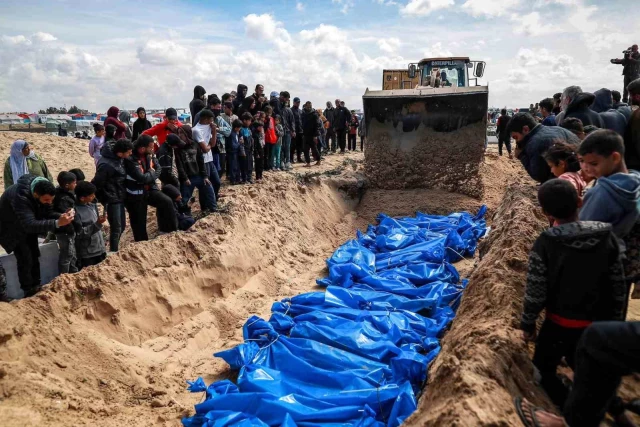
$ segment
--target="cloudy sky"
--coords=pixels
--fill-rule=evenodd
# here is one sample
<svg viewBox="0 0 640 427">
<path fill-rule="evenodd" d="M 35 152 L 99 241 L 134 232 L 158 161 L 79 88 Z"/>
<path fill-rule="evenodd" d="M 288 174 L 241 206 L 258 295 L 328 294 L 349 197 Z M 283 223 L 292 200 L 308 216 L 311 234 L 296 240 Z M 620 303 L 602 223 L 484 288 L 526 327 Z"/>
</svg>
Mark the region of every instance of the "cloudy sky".
<svg viewBox="0 0 640 427">
<path fill-rule="evenodd" d="M 194 85 L 203 85 L 209 93 L 224 94 L 243 82 L 252 89 L 259 82 L 268 90 L 286 90 L 319 106 L 338 97 L 345 100 L 350 108 L 360 108 L 364 88 L 380 89 L 383 68 L 401 68 L 426 56 L 468 56 L 488 62 L 484 82 L 490 85 L 490 106 L 522 107 L 551 95 L 569 84 L 580 84 L 585 91 L 605 87 L 622 90 L 621 67 L 610 64 L 608 59 L 621 56 L 621 50 L 640 41 L 637 10 L 632 10 L 633 0 L 356 0 L 188 1 L 176 0 L 134 1 L 84 2 L 61 0 L 24 1 L 2 0 L 0 19 L 0 111 L 33 111 L 50 106 L 75 105 L 102 113 L 111 105 L 131 109 L 143 106 L 148 108 L 185 107 L 192 97 Z"/>
</svg>

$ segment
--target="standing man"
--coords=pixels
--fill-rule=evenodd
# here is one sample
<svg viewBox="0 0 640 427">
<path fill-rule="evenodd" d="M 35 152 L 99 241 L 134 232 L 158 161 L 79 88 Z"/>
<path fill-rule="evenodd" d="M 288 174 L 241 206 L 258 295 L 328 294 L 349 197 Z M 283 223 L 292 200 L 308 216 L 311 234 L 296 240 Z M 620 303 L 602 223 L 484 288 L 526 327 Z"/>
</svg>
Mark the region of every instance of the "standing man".
<svg viewBox="0 0 640 427">
<path fill-rule="evenodd" d="M 256 113 L 263 110 L 266 105 L 268 105 L 268 101 L 264 94 L 264 86 L 258 83 L 255 88 L 255 93 L 251 96 L 256 100 L 254 108 L 249 111 L 255 116 Z"/>
<path fill-rule="evenodd" d="M 630 117 L 624 139 L 625 145 L 625 161 L 629 169 L 640 170 L 640 107 L 634 111 Z M 640 78 L 635 80 L 628 85 L 629 97 L 630 104 L 633 106 L 640 106 Z"/>
<path fill-rule="evenodd" d="M 501 115 L 498 119 L 496 132 L 498 140 L 499 155 L 502 156 L 503 152 L 503 145 L 505 145 L 508 153 L 509 158 L 512 159 L 511 135 L 509 134 L 508 129 L 510 118 L 507 114 L 507 109 L 501 109 Z"/>
<path fill-rule="evenodd" d="M 56 191 L 54 185 L 45 178 L 27 174 L 19 178 L 17 183 L 9 187 L 0 198 L 0 245 L 9 253 L 14 253 L 16 260 L 20 285 L 26 297 L 32 296 L 38 292 L 41 288 L 38 235 L 56 231 L 72 222 L 75 212 L 71 209 L 63 214 L 55 214 L 52 209 L 52 205 Z"/>
<path fill-rule="evenodd" d="M 625 51 L 624 59 L 615 59 L 611 60 L 611 63 L 623 65 L 624 86 L 623 93 L 623 102 L 628 103 L 628 85 L 633 81 L 640 78 L 640 53 L 638 50 L 638 45 L 635 44 Z"/>
<path fill-rule="evenodd" d="M 346 134 L 351 118 L 351 114 L 345 106 L 344 101 L 336 100 L 337 104 L 336 107 L 336 111 L 334 116 L 335 120 L 334 128 L 337 135 L 337 139 L 341 154 L 345 154 L 346 144 Z"/>
<path fill-rule="evenodd" d="M 206 95 L 206 91 L 203 87 L 199 85 L 194 87 L 194 96 L 189 105 L 191 117 L 192 124 L 195 126 L 197 124 L 196 115 L 203 109 L 207 106 L 206 102 L 207 100 Z"/>
<path fill-rule="evenodd" d="M 326 106 L 327 106 L 323 114 L 329 123 L 329 127 L 327 129 L 325 138 L 328 149 L 330 149 L 332 153 L 336 153 L 336 136 L 334 128 L 335 115 L 336 109 L 332 105 L 330 101 L 327 101 Z M 328 141 L 331 140 L 331 143 Z"/>
<path fill-rule="evenodd" d="M 321 165 L 321 159 L 318 147 L 319 126 L 318 125 L 319 115 L 312 107 L 312 103 L 308 100 L 304 105 L 304 110 L 302 115 L 303 127 L 304 150 L 305 167 L 311 167 L 309 151 L 310 149 L 316 162 L 315 165 Z"/>
<path fill-rule="evenodd" d="M 293 111 L 289 106 L 290 94 L 286 91 L 282 91 L 279 96 L 281 107 L 281 112 L 282 124 L 284 131 L 282 141 L 280 167 L 283 170 L 291 170 L 291 159 L 293 158 L 291 150 L 291 143 L 297 137 L 295 118 Z"/>
<path fill-rule="evenodd" d="M 300 107 L 300 98 L 295 97 L 293 101 L 293 107 L 290 107 L 294 117 L 295 127 L 295 134 L 293 135 L 291 151 L 291 163 L 293 163 L 296 159 L 299 164 L 303 162 L 301 155 L 302 155 L 303 139 L 302 114 Z M 296 154 L 297 159 L 294 158 L 294 151 Z"/>
</svg>

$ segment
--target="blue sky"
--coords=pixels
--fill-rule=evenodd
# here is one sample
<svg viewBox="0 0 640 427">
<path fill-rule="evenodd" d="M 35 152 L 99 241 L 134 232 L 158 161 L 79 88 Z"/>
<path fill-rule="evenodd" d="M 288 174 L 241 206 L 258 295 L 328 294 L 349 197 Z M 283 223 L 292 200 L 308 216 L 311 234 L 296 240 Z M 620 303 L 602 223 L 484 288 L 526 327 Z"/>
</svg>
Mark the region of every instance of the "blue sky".
<svg viewBox="0 0 640 427">
<path fill-rule="evenodd" d="M 401 68 L 423 57 L 459 55 L 488 61 L 484 82 L 490 85 L 490 106 L 524 106 L 558 92 L 570 84 L 580 84 L 585 91 L 603 88 L 622 89 L 621 67 L 608 63 L 630 44 L 640 42 L 637 12 L 630 13 L 631 1 L 555 0 L 292 0 L 224 2 L 220 1 L 110 1 L 108 5 L 64 0 L 26 1 L 4 0 L 0 20 L 0 111 L 32 111 L 52 105 L 77 105 L 101 113 L 113 104 L 121 108 L 187 106 L 197 83 L 219 96 L 243 83 L 252 88 L 258 83 L 264 84 L 267 92 L 285 90 L 320 107 L 328 100 L 344 99 L 350 108 L 360 108 L 364 88 L 380 89 L 383 68 Z"/>
</svg>

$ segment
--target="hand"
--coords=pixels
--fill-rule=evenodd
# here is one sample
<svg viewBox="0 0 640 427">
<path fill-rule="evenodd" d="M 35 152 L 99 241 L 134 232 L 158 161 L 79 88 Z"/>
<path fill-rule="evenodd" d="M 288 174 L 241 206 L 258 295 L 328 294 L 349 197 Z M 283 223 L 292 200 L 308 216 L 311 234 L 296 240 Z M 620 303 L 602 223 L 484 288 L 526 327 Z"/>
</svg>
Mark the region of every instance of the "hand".
<svg viewBox="0 0 640 427">
<path fill-rule="evenodd" d="M 71 223 L 73 220 L 75 215 L 75 211 L 71 208 L 70 210 L 60 216 L 57 222 L 58 227 L 62 227 L 67 225 Z"/>
<path fill-rule="evenodd" d="M 190 180 L 187 179 L 184 183 L 186 186 L 191 186 L 191 184 Z"/>
<path fill-rule="evenodd" d="M 525 342 L 534 342 L 537 336 L 537 334 L 535 330 L 532 332 L 522 331 L 523 335 L 523 338 Z"/>
<path fill-rule="evenodd" d="M 103 215 L 104 216 L 99 216 L 98 218 L 98 222 L 99 224 L 103 224 L 107 221 L 107 217 Z"/>
<path fill-rule="evenodd" d="M 207 178 L 205 178 L 204 181 L 205 185 L 209 186 L 213 186 L 212 185 L 209 179 Z"/>
</svg>

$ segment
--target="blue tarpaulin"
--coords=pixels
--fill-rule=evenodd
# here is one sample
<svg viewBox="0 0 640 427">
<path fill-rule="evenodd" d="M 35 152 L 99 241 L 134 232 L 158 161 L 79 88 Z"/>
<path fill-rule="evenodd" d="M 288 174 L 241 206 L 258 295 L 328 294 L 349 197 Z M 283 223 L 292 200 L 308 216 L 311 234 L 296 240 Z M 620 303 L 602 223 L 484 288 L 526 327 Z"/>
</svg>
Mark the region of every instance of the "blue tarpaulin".
<svg viewBox="0 0 640 427">
<path fill-rule="evenodd" d="M 189 382 L 188 391 L 205 394 L 205 400 L 195 406 L 196 415 L 181 420 L 186 427 L 268 426 L 301 427 L 327 426 L 394 427 L 399 425 L 416 409 L 418 396 L 427 380 L 427 367 L 440 351 L 439 340 L 453 319 L 466 283 L 450 263 L 475 253 L 478 240 L 486 233 L 484 206 L 475 216 L 465 212 L 442 216 L 417 213 L 415 217 L 393 218 L 380 213 L 377 226 L 369 226 L 365 234 L 358 230 L 356 239 L 346 242 L 327 260 L 328 276 L 317 281 L 326 291 L 306 293 L 274 303 L 271 317 L 267 320 L 253 315 L 243 326 L 244 343 L 213 355 L 223 359 L 235 370 L 239 371 L 236 383 L 224 379 L 207 386 L 201 378 Z"/>
</svg>

